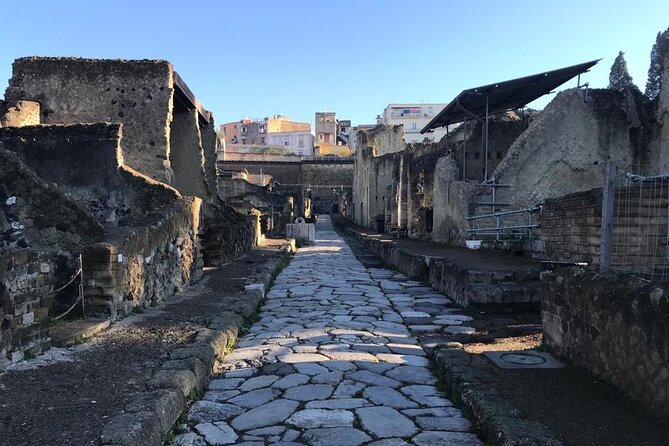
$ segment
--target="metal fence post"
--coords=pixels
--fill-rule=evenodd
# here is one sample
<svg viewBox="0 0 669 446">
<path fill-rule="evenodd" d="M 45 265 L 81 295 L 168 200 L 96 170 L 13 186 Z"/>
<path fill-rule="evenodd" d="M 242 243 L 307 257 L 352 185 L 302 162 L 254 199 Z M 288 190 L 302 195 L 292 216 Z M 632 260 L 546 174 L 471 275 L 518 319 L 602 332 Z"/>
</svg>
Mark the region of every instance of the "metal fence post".
<svg viewBox="0 0 669 446">
<path fill-rule="evenodd" d="M 600 266 L 599 270 L 603 273 L 611 270 L 612 254 L 612 238 L 614 202 L 614 165 L 610 160 L 606 162 L 604 182 L 602 196 L 602 211 L 601 228 L 600 251 Z"/>
</svg>

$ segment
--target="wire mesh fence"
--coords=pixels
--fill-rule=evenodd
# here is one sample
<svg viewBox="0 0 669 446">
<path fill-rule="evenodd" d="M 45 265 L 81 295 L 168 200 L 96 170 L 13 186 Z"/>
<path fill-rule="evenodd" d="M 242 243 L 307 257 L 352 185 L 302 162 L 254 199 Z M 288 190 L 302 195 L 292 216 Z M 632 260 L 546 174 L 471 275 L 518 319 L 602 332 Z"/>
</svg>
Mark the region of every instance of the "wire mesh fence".
<svg viewBox="0 0 669 446">
<path fill-rule="evenodd" d="M 613 187 L 608 189 L 613 198 L 610 202 L 612 206 L 611 219 L 611 248 L 609 252 L 602 251 L 603 256 L 610 255 L 611 270 L 635 274 L 650 280 L 659 281 L 669 280 L 668 234 L 669 220 L 669 173 L 655 170 L 649 166 L 632 166 L 625 169 L 618 168 L 612 177 Z M 605 186 L 603 203 L 606 203 L 607 188 Z"/>
</svg>

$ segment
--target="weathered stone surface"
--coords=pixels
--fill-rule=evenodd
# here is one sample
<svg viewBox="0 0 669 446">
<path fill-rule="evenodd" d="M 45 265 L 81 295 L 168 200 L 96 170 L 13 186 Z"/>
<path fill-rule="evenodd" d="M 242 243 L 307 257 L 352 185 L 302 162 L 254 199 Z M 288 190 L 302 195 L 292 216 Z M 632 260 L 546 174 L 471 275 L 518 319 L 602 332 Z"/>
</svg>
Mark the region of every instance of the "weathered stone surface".
<svg viewBox="0 0 669 446">
<path fill-rule="evenodd" d="M 347 410 L 335 409 L 306 409 L 294 413 L 286 422 L 287 423 L 304 429 L 342 427 L 352 427 L 354 419 L 353 413 Z"/>
<path fill-rule="evenodd" d="M 391 408 L 385 407 L 369 407 L 365 408 L 357 409 L 356 412 L 364 429 L 370 431 L 379 438 L 396 437 L 406 437 L 415 434 L 418 430 L 414 423 L 410 419 L 404 415 Z"/>
<path fill-rule="evenodd" d="M 309 445 L 316 446 L 329 446 L 336 445 L 359 446 L 371 440 L 369 436 L 360 430 L 352 428 L 343 428 L 323 428 L 307 430 L 302 437 L 307 441 Z"/>
<path fill-rule="evenodd" d="M 216 422 L 212 423 L 200 423 L 195 426 L 196 431 L 205 438 L 206 442 L 214 446 L 216 446 L 236 443 L 238 436 L 231 427 L 224 422 Z"/>
<path fill-rule="evenodd" d="M 284 398 L 302 401 L 309 401 L 326 399 L 331 396 L 334 390 L 333 386 L 324 384 L 308 384 L 289 388 L 284 393 Z"/>
<path fill-rule="evenodd" d="M 428 369 L 424 367 L 408 366 L 400 366 L 386 372 L 386 376 L 406 383 L 419 384 L 434 384 L 436 381 Z"/>
<path fill-rule="evenodd" d="M 237 430 L 246 430 L 278 424 L 284 422 L 299 406 L 299 402 L 283 399 L 278 399 L 250 410 L 238 416 L 232 420 L 231 425 Z"/>
<path fill-rule="evenodd" d="M 399 409 L 414 408 L 418 407 L 418 404 L 410 400 L 396 390 L 388 387 L 374 386 L 370 386 L 365 389 L 362 396 L 377 405 Z"/>
<path fill-rule="evenodd" d="M 405 277 L 389 271 L 365 269 L 334 233 L 319 231 L 325 241 L 300 249 L 289 266 L 278 276 L 258 319 L 238 344 L 239 349 L 221 361 L 223 379 L 211 383 L 219 390 L 208 390 L 205 398 L 225 400 L 219 414 L 203 419 L 211 423 L 222 421 L 229 423 L 237 435 L 239 444 L 264 443 L 324 445 L 353 445 L 374 443 L 378 446 L 404 446 L 418 432 L 417 419 L 430 428 L 468 429 L 459 412 L 435 387 L 436 380 L 430 373 L 426 356 L 398 312 L 442 311 L 437 306 L 450 304 L 417 283 L 407 282 Z M 386 279 L 388 287 L 399 286 L 398 292 L 384 294 L 378 283 Z M 234 415 L 224 413 L 228 405 L 245 411 Z M 440 417 L 449 419 L 438 424 Z"/>
<path fill-rule="evenodd" d="M 237 405 L 217 403 L 206 400 L 199 400 L 194 403 L 188 413 L 188 420 L 194 423 L 209 423 L 215 421 L 220 421 L 228 419 L 244 412 L 244 408 Z"/>
<path fill-rule="evenodd" d="M 471 424 L 467 419 L 459 417 L 417 417 L 415 421 L 424 430 L 454 431 L 467 432 L 471 431 Z"/>
<path fill-rule="evenodd" d="M 483 446 L 483 444 L 474 434 L 458 432 L 448 432 L 433 431 L 429 432 L 423 432 L 417 435 L 413 439 L 413 443 L 419 446 L 440 446 L 444 445 L 463 446 Z"/>
</svg>

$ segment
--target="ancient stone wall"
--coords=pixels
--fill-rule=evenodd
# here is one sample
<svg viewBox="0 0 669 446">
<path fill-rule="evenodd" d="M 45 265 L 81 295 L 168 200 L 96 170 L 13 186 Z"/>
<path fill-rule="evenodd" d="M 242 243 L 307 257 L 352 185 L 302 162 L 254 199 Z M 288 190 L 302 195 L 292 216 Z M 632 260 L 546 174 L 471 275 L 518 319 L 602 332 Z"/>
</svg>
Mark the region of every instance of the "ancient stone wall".
<svg viewBox="0 0 669 446">
<path fill-rule="evenodd" d="M 41 57 L 18 58 L 13 65 L 13 74 L 5 94 L 6 101 L 28 100 L 38 102 L 41 106 L 41 122 L 45 124 L 66 124 L 102 122 L 124 123 L 124 158 L 128 165 L 159 181 L 171 183 L 169 128 L 172 115 L 174 86 L 172 65 L 166 61 L 135 60 L 136 61 Z"/>
<path fill-rule="evenodd" d="M 211 195 L 206 181 L 204 152 L 202 142 L 198 118 L 199 112 L 194 108 L 193 110 L 174 113 L 170 133 L 170 160 L 172 169 L 174 173 L 174 180 L 172 185 L 184 195 L 197 196 L 203 198 Z"/>
<path fill-rule="evenodd" d="M 0 366 L 7 362 L 15 362 L 27 357 L 35 356 L 50 347 L 50 339 L 48 335 L 48 327 L 49 313 L 53 300 L 52 292 L 56 283 L 65 280 L 65 275 L 59 266 L 61 262 L 55 254 L 29 250 L 9 251 L 0 247 Z"/>
<path fill-rule="evenodd" d="M 431 235 L 432 240 L 443 243 L 454 244 L 462 244 L 468 237 L 469 222 L 465 219 L 475 213 L 474 203 L 482 201 L 484 196 L 489 193 L 488 189 L 480 186 L 474 182 L 457 181 L 459 171 L 452 156 L 439 158 L 434 174 L 433 191 L 433 229 Z"/>
<path fill-rule="evenodd" d="M 201 140 L 205 161 L 205 172 L 209 195 L 211 198 L 215 198 L 217 189 L 216 159 L 217 141 L 216 129 L 214 121 L 213 115 L 210 115 L 210 122 L 207 124 L 203 122 L 200 122 L 200 130 Z"/>
<path fill-rule="evenodd" d="M 83 251 L 84 291 L 87 311 L 116 319 L 128 314 L 133 308 L 157 305 L 183 289 L 193 279 L 199 277 L 202 267 L 198 240 L 201 200 L 195 197 L 182 198 L 147 215 L 140 224 L 107 238 L 105 242 L 87 246 Z"/>
<path fill-rule="evenodd" d="M 542 319 L 544 339 L 557 355 L 576 365 L 587 369 L 605 381 L 623 390 L 634 399 L 664 414 L 669 414 L 669 340 L 667 336 L 669 316 L 669 299 L 667 291 L 639 278 L 631 276 L 602 275 L 573 268 L 542 275 Z"/>
<path fill-rule="evenodd" d="M 484 124 L 479 122 L 473 123 L 471 121 L 467 123 L 466 135 L 461 134 L 464 129 L 458 129 L 461 131 L 455 133 L 451 139 L 458 142 L 451 144 L 452 150 L 452 155 L 459 170 L 460 175 L 456 180 L 462 180 L 463 158 L 464 152 L 464 172 L 467 180 L 482 182 L 485 177 L 485 151 L 483 134 Z M 503 114 L 491 116 L 489 120 L 488 139 L 488 155 L 487 162 L 489 179 L 495 170 L 507 153 L 509 149 L 519 136 L 528 128 L 529 120 L 523 119 L 514 112 L 508 112 Z"/>
<path fill-rule="evenodd" d="M 0 235 L 0 244 L 10 248 L 37 248 L 52 251 L 62 250 L 69 251 L 77 251 L 85 244 L 102 240 L 104 230 L 101 224 L 73 199 L 52 184 L 41 179 L 33 172 L 29 170 L 15 153 L 2 149 L 0 144 Z"/>
<path fill-rule="evenodd" d="M 630 124 L 622 94 L 609 90 L 589 90 L 587 103 L 584 99 L 584 90 L 573 89 L 561 92 L 543 111 L 536 116 L 526 131 L 519 136 L 493 174 L 500 182 L 513 186 L 500 191 L 499 201 L 512 204 L 511 209 L 526 208 L 537 204 L 548 198 L 552 198 L 601 186 L 606 161 L 611 160 L 621 166 L 629 166 L 635 162 L 636 149 L 630 141 Z"/>
<path fill-rule="evenodd" d="M 217 266 L 226 261 L 234 259 L 242 253 L 252 248 L 258 242 L 260 235 L 259 214 L 243 215 L 228 206 L 220 204 L 206 204 L 203 209 L 204 219 L 204 226 L 202 240 L 204 266 Z"/>
</svg>

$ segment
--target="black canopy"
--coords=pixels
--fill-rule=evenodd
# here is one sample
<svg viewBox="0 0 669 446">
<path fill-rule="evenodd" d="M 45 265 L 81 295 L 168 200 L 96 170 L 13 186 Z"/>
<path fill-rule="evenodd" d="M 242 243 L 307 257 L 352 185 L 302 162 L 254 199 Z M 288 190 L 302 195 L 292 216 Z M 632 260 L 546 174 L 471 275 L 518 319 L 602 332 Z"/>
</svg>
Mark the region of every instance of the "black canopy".
<svg viewBox="0 0 669 446">
<path fill-rule="evenodd" d="M 601 59 L 588 62 L 551 71 L 488 85 L 470 89 L 464 90 L 440 112 L 422 129 L 420 133 L 425 133 L 434 129 L 463 121 L 468 117 L 474 115 L 480 119 L 486 115 L 486 97 L 488 102 L 488 114 L 490 115 L 519 108 L 524 106 L 580 74 L 586 72 Z"/>
</svg>

